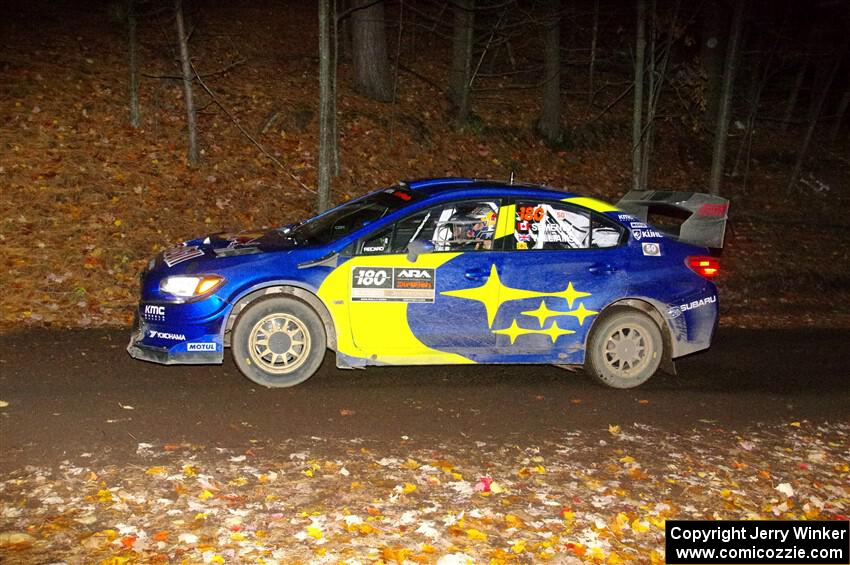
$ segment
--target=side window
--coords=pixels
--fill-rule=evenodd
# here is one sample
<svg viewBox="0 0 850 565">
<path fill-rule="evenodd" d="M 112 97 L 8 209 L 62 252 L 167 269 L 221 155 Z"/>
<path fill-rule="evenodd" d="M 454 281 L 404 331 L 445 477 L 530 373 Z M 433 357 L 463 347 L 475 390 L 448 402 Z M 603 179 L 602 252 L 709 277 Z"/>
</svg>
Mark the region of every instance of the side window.
<svg viewBox="0 0 850 565">
<path fill-rule="evenodd" d="M 391 252 L 390 243 L 393 231 L 393 227 L 391 226 L 380 231 L 379 233 L 369 236 L 367 240 L 363 241 L 362 245 L 359 252 L 364 255 L 383 254 Z"/>
<path fill-rule="evenodd" d="M 456 202 L 435 207 L 413 214 L 370 236 L 363 243 L 360 249 L 361 254 L 405 253 L 410 242 L 415 240 L 433 242 L 434 252 L 488 250 L 492 248 L 499 206 L 498 202 L 481 200 Z"/>
<path fill-rule="evenodd" d="M 590 211 L 561 203 L 552 202 L 518 201 L 516 205 L 516 212 L 514 232 L 514 248 L 518 250 L 535 249 L 585 249 L 590 246 L 591 236 L 591 218 Z"/>
<path fill-rule="evenodd" d="M 603 216 L 593 213 L 592 219 L 591 248 L 604 248 L 615 247 L 619 245 L 624 231 L 623 227 L 611 220 Z"/>
<path fill-rule="evenodd" d="M 433 228 L 424 235 L 434 243 L 435 251 L 458 251 L 491 250 L 493 246 L 494 235 L 498 216 L 498 203 L 494 201 L 466 201 L 452 203 L 435 210 L 435 222 Z"/>
</svg>

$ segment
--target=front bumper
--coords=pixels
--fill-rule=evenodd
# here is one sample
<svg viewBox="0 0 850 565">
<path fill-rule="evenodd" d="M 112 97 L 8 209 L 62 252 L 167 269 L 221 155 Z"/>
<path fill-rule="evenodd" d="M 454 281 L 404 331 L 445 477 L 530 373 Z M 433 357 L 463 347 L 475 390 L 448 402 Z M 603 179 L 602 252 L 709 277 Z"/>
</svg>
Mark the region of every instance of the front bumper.
<svg viewBox="0 0 850 565">
<path fill-rule="evenodd" d="M 160 348 L 139 344 L 131 342 L 126 349 L 132 358 L 166 365 L 177 364 L 221 364 L 223 359 L 223 354 L 220 352 L 179 352 L 173 353 L 164 348 Z"/>
<path fill-rule="evenodd" d="M 131 357 L 142 360 L 166 365 L 177 364 L 222 364 L 224 347 L 218 334 L 207 334 L 191 337 L 187 340 L 186 332 L 178 334 L 176 331 L 169 333 L 160 330 L 161 326 L 154 326 L 141 319 L 137 313 L 127 350 Z M 162 345 L 162 340 L 153 337 L 162 334 L 183 338 L 172 345 Z M 152 339 L 157 344 L 145 343 Z"/>
</svg>

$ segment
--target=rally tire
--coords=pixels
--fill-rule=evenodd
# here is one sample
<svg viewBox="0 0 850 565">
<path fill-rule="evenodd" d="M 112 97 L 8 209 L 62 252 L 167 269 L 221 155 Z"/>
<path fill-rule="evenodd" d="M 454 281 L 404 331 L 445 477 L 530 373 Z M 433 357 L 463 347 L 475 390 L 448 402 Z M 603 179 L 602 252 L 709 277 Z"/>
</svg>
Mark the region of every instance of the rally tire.
<svg viewBox="0 0 850 565">
<path fill-rule="evenodd" d="M 323 360 L 327 341 L 324 326 L 319 316 L 309 305 L 294 298 L 276 296 L 264 298 L 250 304 L 241 312 L 234 325 L 231 343 L 234 361 L 241 372 L 250 380 L 260 385 L 271 388 L 281 388 L 294 386 L 305 381 L 317 371 Z"/>
<path fill-rule="evenodd" d="M 598 382 L 612 388 L 627 389 L 639 386 L 652 377 L 659 368 L 663 357 L 664 342 L 661 331 L 655 321 L 643 312 L 629 308 L 615 308 L 597 321 L 592 330 L 586 354 L 585 371 Z"/>
</svg>

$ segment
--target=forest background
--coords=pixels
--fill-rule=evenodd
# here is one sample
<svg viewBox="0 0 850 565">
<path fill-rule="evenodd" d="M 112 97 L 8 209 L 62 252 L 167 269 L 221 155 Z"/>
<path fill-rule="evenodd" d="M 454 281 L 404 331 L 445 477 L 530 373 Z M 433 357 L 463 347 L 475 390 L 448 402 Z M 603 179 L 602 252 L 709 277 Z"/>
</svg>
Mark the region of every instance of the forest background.
<svg viewBox="0 0 850 565">
<path fill-rule="evenodd" d="M 850 4 L 835 1 L 521 0 L 348 0 L 309 2 L 57 2 L 10 2 L 0 29 L 0 332 L 35 327 L 121 326 L 130 324 L 137 299 L 139 273 L 154 253 L 183 240 L 215 231 L 282 225 L 371 190 L 406 179 L 448 175 L 538 182 L 614 202 L 632 187 L 719 193 L 733 202 L 719 278 L 722 324 L 746 327 L 850 327 L 848 176 L 850 169 L 850 29 Z"/>
</svg>

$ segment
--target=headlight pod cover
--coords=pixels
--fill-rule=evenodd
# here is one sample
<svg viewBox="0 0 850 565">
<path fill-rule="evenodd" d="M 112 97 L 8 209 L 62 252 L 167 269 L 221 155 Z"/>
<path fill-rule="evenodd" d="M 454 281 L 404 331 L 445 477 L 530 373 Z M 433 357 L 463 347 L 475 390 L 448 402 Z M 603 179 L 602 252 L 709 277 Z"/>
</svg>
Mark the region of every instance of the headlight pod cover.
<svg viewBox="0 0 850 565">
<path fill-rule="evenodd" d="M 160 291 L 165 294 L 184 299 L 198 297 L 210 293 L 221 286 L 224 282 L 224 278 L 216 275 L 200 275 L 194 276 L 176 275 L 167 277 L 160 282 Z"/>
</svg>

